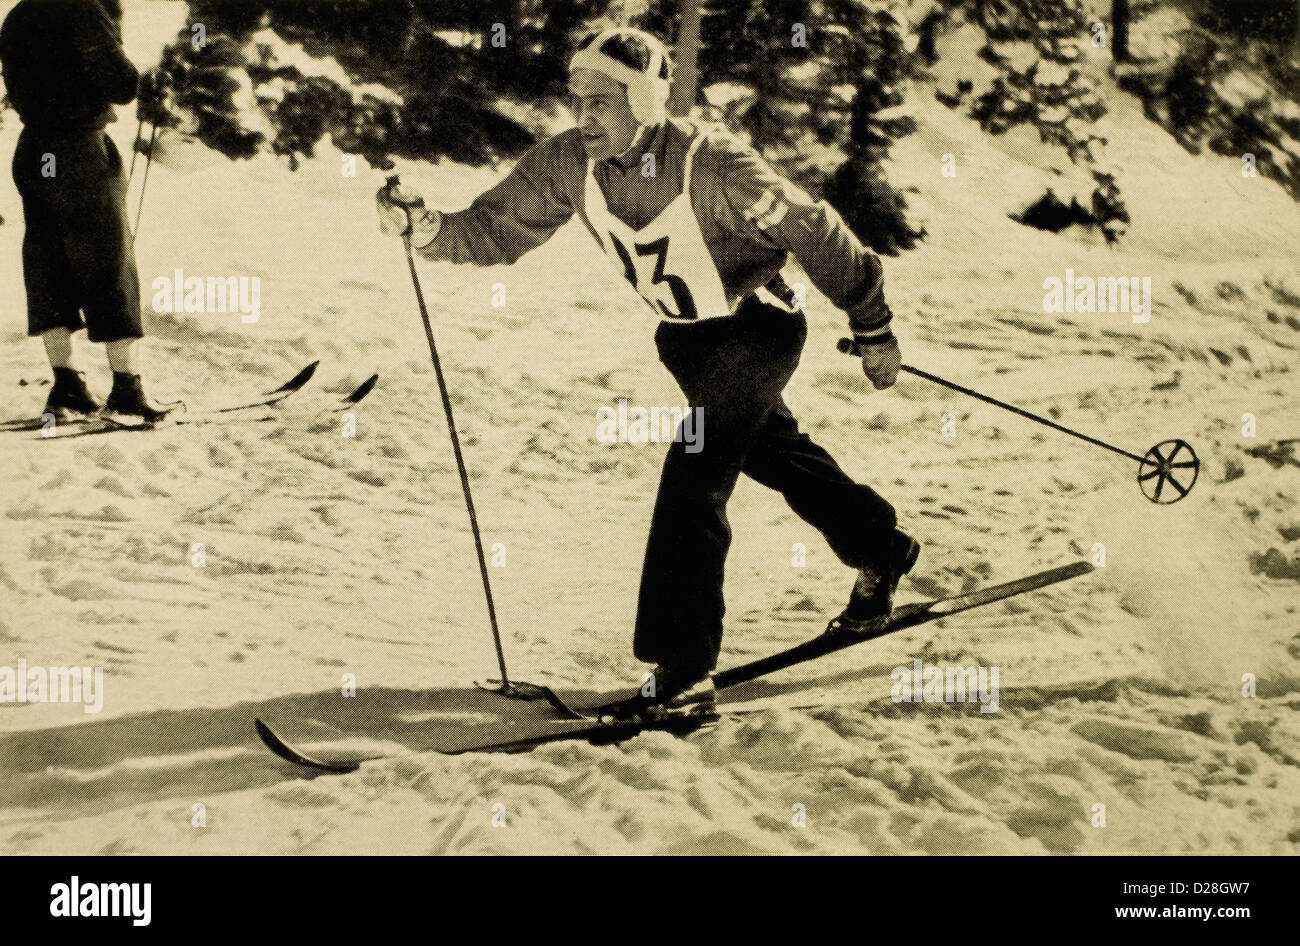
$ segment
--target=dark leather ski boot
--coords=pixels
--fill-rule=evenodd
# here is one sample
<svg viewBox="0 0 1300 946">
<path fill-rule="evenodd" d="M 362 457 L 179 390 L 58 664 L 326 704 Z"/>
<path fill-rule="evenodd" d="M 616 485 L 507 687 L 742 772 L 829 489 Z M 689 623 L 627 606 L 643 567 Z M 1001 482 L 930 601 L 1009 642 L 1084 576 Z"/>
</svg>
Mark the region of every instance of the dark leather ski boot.
<svg viewBox="0 0 1300 946">
<path fill-rule="evenodd" d="M 113 373 L 114 384 L 103 409 L 104 414 L 131 424 L 155 424 L 164 419 L 172 408 L 151 404 L 146 397 L 139 374 Z"/>
<path fill-rule="evenodd" d="M 884 559 L 860 569 L 848 604 L 844 611 L 828 625 L 827 633 L 871 634 L 883 627 L 892 612 L 892 597 L 902 576 L 911 570 L 919 556 L 920 543 L 898 529 L 893 529 L 889 549 Z"/>
<path fill-rule="evenodd" d="M 638 695 L 610 709 L 610 715 L 616 718 L 640 717 L 649 719 L 686 713 L 710 714 L 715 708 L 716 688 L 709 670 L 680 668 L 660 664 L 644 678 Z"/>
<path fill-rule="evenodd" d="M 67 420 L 73 417 L 92 414 L 100 410 L 102 405 L 91 394 L 86 384 L 84 373 L 68 367 L 57 367 L 53 369 L 54 381 L 46 401 L 43 413 L 54 415 L 57 420 Z"/>
</svg>

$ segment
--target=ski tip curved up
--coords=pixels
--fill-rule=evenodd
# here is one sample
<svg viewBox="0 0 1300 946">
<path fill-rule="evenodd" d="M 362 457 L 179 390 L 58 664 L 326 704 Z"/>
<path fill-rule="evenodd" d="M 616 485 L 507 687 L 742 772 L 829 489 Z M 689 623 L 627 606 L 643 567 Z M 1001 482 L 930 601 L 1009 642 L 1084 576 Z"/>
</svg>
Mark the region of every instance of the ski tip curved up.
<svg viewBox="0 0 1300 946">
<path fill-rule="evenodd" d="M 300 766 L 322 772 L 337 773 L 355 772 L 366 759 L 331 761 L 317 759 L 293 747 L 260 719 L 254 720 L 257 733 L 268 749 L 281 758 Z"/>
<path fill-rule="evenodd" d="M 379 378 L 378 373 L 374 373 L 349 394 L 341 399 L 339 402 L 345 406 L 355 405 L 365 398 L 373 389 Z"/>
<path fill-rule="evenodd" d="M 313 376 L 321 361 L 317 360 L 307 365 L 292 379 L 273 391 L 267 392 L 268 396 L 279 393 L 296 391 L 302 388 Z"/>
</svg>

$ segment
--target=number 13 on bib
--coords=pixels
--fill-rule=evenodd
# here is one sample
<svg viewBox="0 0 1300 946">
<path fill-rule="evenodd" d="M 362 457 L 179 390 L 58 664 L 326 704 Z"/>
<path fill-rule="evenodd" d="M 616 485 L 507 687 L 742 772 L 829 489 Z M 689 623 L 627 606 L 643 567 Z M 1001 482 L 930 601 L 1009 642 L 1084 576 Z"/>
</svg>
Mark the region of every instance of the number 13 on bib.
<svg viewBox="0 0 1300 946">
<path fill-rule="evenodd" d="M 697 137 L 687 152 L 681 193 L 653 220 L 640 229 L 633 229 L 612 215 L 592 172 L 592 162 L 588 162 L 584 197 L 586 214 L 596 232 L 603 235 L 602 248 L 616 268 L 661 318 L 679 321 L 719 317 L 731 314 L 722 281 L 704 239 L 690 200 L 691 168 L 695 151 L 701 139 Z"/>
</svg>

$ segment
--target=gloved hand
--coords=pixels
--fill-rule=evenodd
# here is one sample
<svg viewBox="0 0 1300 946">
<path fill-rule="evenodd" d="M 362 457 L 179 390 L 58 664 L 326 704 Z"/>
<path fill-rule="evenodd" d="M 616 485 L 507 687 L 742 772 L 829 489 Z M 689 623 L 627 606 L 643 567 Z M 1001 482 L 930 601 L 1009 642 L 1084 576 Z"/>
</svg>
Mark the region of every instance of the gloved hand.
<svg viewBox="0 0 1300 946">
<path fill-rule="evenodd" d="M 137 91 L 138 107 L 156 107 L 162 103 L 170 86 L 170 78 L 168 74 L 156 67 L 148 70 L 141 75 L 138 82 Z"/>
<path fill-rule="evenodd" d="M 425 246 L 435 238 L 440 228 L 441 217 L 438 212 L 425 207 L 423 197 L 416 191 L 398 184 L 381 187 L 375 195 L 380 229 L 385 236 L 401 236 L 410 234 L 411 244 L 417 248 Z"/>
<path fill-rule="evenodd" d="M 862 360 L 864 374 L 870 379 L 877 390 L 882 390 L 892 386 L 895 382 L 901 365 L 901 352 L 897 341 L 892 332 L 887 330 L 884 334 L 871 337 L 858 336 L 857 341 Z"/>
</svg>

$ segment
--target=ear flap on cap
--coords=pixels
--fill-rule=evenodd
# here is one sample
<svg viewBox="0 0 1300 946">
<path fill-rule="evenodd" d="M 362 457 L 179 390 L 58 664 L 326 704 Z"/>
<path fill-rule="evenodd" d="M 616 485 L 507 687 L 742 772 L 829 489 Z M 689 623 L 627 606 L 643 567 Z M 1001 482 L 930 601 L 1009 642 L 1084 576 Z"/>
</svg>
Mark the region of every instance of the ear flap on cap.
<svg viewBox="0 0 1300 946">
<path fill-rule="evenodd" d="M 601 48 L 608 39 L 624 31 L 616 28 L 602 31 L 580 49 L 570 61 L 570 71 L 580 68 L 589 68 L 604 73 L 622 84 L 626 90 L 631 111 L 638 122 L 644 126 L 664 122 L 666 115 L 666 104 L 670 94 L 669 81 L 660 77 L 660 73 L 666 71 L 666 56 L 657 43 L 650 43 L 651 59 L 645 71 L 634 69 L 604 53 Z"/>
<path fill-rule="evenodd" d="M 659 49 L 652 47 L 650 63 L 645 74 L 645 83 L 641 91 L 643 95 L 642 102 L 635 103 L 633 111 L 639 122 L 649 125 L 662 123 L 666 116 L 666 105 L 670 95 L 670 86 L 667 80 L 660 77 L 661 72 L 665 71 L 665 56 Z M 643 103 L 645 108 L 640 109 L 635 106 Z"/>
</svg>

